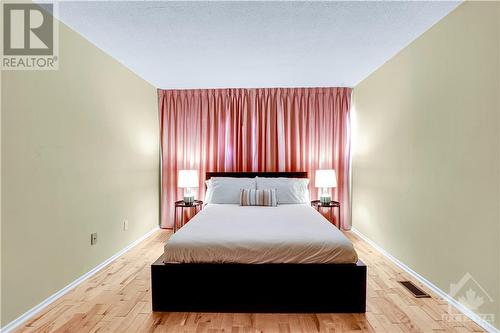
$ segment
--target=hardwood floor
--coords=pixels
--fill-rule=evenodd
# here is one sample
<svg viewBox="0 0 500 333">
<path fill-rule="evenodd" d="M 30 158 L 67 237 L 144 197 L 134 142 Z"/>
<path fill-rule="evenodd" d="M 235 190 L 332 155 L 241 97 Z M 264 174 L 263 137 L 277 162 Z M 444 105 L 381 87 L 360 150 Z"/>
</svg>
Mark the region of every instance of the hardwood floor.
<svg viewBox="0 0 500 333">
<path fill-rule="evenodd" d="M 481 328 L 472 322 L 450 322 L 442 319 L 448 308 L 447 303 L 422 286 L 433 297 L 429 299 L 415 299 L 396 281 L 403 279 L 411 280 L 420 285 L 361 239 L 350 233 L 346 233 L 354 243 L 360 257 L 368 265 L 368 297 L 366 314 L 238 314 L 216 313 L 151 313 L 150 277 L 150 264 L 161 255 L 164 243 L 170 235 L 169 231 L 161 230 L 109 265 L 97 274 L 52 304 L 37 316 L 27 321 L 17 332 L 212 332 L 284 332 L 382 332 L 386 333 L 417 332 L 484 332 Z"/>
</svg>

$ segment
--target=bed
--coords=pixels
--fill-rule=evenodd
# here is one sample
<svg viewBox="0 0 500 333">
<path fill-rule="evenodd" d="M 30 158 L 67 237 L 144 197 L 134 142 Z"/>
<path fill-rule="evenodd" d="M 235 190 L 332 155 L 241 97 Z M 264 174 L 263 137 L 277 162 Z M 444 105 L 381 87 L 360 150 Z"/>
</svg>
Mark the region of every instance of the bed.
<svg viewBox="0 0 500 333">
<path fill-rule="evenodd" d="M 187 224 L 170 238 L 164 249 L 164 262 L 181 263 L 206 263 L 223 264 L 227 263 L 254 264 L 287 263 L 304 264 L 319 263 L 324 264 L 347 263 L 356 263 L 358 259 L 352 244 L 340 231 L 308 204 L 288 204 L 275 207 L 249 206 L 244 207 L 234 204 L 208 204 Z"/>
<path fill-rule="evenodd" d="M 209 204 L 166 242 L 164 254 L 151 266 L 153 311 L 240 312 L 366 312 L 366 266 L 358 259 L 351 242 L 336 228 L 309 205 L 301 204 L 279 205 L 275 207 L 244 207 L 234 204 Z M 217 177 L 279 177 L 304 178 L 308 175 L 303 172 L 286 173 L 207 173 L 206 178 Z"/>
</svg>

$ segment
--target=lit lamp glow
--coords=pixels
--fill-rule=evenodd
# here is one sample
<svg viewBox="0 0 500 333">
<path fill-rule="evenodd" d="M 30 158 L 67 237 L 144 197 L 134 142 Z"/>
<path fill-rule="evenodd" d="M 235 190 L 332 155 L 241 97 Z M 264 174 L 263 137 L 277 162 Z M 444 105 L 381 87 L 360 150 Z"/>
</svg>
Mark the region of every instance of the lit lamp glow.
<svg viewBox="0 0 500 333">
<path fill-rule="evenodd" d="M 320 201 L 323 205 L 331 202 L 331 198 L 329 188 L 335 188 L 337 185 L 336 172 L 332 169 L 324 169 L 322 170 L 316 170 L 315 175 L 315 187 L 320 188 Z"/>
<path fill-rule="evenodd" d="M 198 174 L 197 170 L 179 170 L 178 177 L 178 188 L 184 188 L 184 197 L 183 199 L 186 204 L 194 204 L 194 193 L 193 188 L 199 188 L 199 183 Z"/>
</svg>

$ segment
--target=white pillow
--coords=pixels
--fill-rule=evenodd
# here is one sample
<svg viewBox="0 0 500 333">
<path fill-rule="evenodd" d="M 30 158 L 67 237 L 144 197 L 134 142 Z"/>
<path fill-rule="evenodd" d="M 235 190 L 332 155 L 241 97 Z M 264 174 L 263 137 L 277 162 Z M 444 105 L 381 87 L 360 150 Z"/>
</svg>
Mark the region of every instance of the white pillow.
<svg viewBox="0 0 500 333">
<path fill-rule="evenodd" d="M 256 189 L 256 182 L 255 178 L 244 178 L 222 177 L 213 177 L 206 182 L 207 186 L 207 189 L 205 197 L 205 203 L 226 204 L 239 204 L 240 200 L 240 193 L 241 189 Z"/>
<path fill-rule="evenodd" d="M 257 189 L 259 190 L 261 189 L 276 188 L 278 204 L 295 204 L 310 203 L 310 197 L 308 187 L 309 179 L 305 178 L 272 178 L 256 177 Z"/>
</svg>

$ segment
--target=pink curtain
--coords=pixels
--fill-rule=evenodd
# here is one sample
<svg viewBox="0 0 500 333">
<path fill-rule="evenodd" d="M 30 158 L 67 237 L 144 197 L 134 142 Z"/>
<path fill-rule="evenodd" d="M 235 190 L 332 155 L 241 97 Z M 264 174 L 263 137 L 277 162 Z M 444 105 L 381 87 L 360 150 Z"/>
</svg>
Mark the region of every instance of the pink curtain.
<svg viewBox="0 0 500 333">
<path fill-rule="evenodd" d="M 351 88 L 264 88 L 258 89 L 159 90 L 159 105 L 161 128 L 162 168 L 161 201 L 161 225 L 165 228 L 173 226 L 173 202 L 182 198 L 182 190 L 177 188 L 177 174 L 180 169 L 199 169 L 200 181 L 197 198 L 204 198 L 204 176 L 206 171 L 307 171 L 310 179 L 311 198 L 318 198 L 318 192 L 314 185 L 314 174 L 316 169 L 336 169 L 338 187 L 332 190 L 332 198 L 341 202 L 342 212 L 341 226 L 345 229 L 350 229 L 349 174 L 350 152 L 350 121 L 349 117 Z"/>
</svg>

